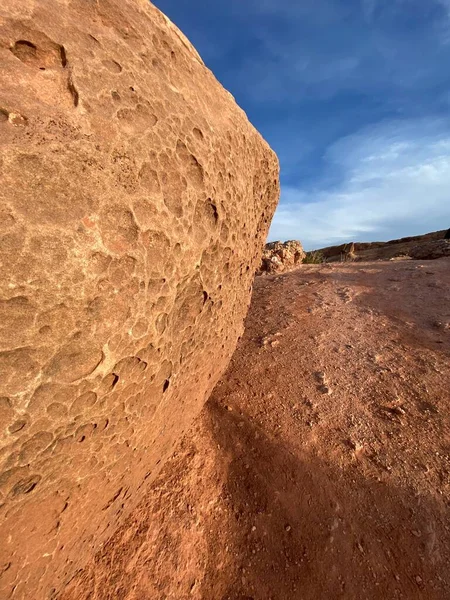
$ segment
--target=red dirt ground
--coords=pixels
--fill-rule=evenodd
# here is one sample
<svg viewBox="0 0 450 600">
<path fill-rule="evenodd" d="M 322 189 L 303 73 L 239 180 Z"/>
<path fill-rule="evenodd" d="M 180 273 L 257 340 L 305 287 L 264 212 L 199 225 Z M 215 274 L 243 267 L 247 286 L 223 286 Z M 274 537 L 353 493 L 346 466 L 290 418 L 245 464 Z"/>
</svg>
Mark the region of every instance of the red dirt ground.
<svg viewBox="0 0 450 600">
<path fill-rule="evenodd" d="M 244 336 L 224 378 L 140 506 L 83 571 L 77 574 L 61 597 L 65 600 L 165 600 L 333 600 L 450 599 L 450 259 L 430 262 L 383 262 L 306 266 L 285 275 L 257 278 Z"/>
</svg>

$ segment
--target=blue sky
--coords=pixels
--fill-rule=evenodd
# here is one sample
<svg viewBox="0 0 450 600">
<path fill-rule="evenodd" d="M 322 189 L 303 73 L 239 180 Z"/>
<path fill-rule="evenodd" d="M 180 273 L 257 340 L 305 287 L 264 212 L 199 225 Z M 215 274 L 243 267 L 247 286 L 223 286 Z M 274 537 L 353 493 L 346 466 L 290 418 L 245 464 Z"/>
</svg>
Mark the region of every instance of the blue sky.
<svg viewBox="0 0 450 600">
<path fill-rule="evenodd" d="M 450 0 L 156 0 L 155 4 L 173 20 L 193 43 L 207 65 L 230 92 L 279 156 L 281 167 L 281 200 L 268 239 L 299 239 L 310 249 L 341 242 L 385 240 L 450 227 Z"/>
</svg>

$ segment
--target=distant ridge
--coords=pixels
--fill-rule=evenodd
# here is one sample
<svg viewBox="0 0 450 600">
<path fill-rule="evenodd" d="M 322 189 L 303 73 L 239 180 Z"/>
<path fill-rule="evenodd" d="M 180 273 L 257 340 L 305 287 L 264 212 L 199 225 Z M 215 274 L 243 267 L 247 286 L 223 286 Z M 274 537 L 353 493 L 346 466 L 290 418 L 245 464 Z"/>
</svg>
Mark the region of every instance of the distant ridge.
<svg viewBox="0 0 450 600">
<path fill-rule="evenodd" d="M 354 243 L 354 251 L 358 260 L 364 261 L 381 260 L 388 260 L 403 255 L 407 255 L 412 248 L 422 243 L 444 239 L 447 230 L 442 230 L 417 236 L 413 236 L 396 239 L 385 242 L 352 242 L 318 249 L 313 252 L 321 253 L 324 259 L 328 262 L 334 262 L 341 261 L 348 251 L 349 247 Z"/>
</svg>

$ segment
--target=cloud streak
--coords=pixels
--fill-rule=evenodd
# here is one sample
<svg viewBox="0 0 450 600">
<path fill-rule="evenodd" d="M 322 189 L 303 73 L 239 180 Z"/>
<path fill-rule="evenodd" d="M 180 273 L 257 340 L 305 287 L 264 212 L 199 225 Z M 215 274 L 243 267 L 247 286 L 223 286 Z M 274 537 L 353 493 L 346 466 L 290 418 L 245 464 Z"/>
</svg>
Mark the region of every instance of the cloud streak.
<svg viewBox="0 0 450 600">
<path fill-rule="evenodd" d="M 301 239 L 307 249 L 354 240 L 371 240 L 423 233 L 428 230 L 450 227 L 450 136 L 448 122 L 419 120 L 411 122 L 387 122 L 339 140 L 329 148 L 326 159 L 332 167 L 341 171 L 342 177 L 340 183 L 327 189 L 304 189 L 286 186 L 283 191 L 281 204 L 272 225 L 269 240 L 290 238 Z"/>
<path fill-rule="evenodd" d="M 193 40 L 208 65 L 230 91 L 277 153 L 281 164 L 282 199 L 271 230 L 271 239 L 299 238 L 310 248 L 341 241 L 393 238 L 450 226 L 449 170 L 450 100 L 450 0 L 244 0 L 192 0 L 188 3 L 177 0 L 155 0 Z"/>
</svg>

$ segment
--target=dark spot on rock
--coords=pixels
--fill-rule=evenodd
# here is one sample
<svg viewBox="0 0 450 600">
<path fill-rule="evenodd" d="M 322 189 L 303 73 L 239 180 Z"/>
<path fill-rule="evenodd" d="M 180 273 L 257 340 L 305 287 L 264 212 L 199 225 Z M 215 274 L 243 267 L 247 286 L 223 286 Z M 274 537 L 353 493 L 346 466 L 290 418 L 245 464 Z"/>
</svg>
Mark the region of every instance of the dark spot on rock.
<svg viewBox="0 0 450 600">
<path fill-rule="evenodd" d="M 123 487 L 121 487 L 108 502 L 102 509 L 103 511 L 108 509 L 115 501 L 120 495 L 123 489 Z"/>
<path fill-rule="evenodd" d="M 37 53 L 37 47 L 32 43 L 26 40 L 18 40 L 10 49 L 13 54 L 20 60 L 25 63 L 29 62 L 30 60 L 35 58 Z"/>
<path fill-rule="evenodd" d="M 65 48 L 62 46 L 60 46 L 60 52 L 61 64 L 64 69 L 67 65 L 67 58 Z"/>
<path fill-rule="evenodd" d="M 26 425 L 27 424 L 25 420 L 18 420 L 11 425 L 9 426 L 8 431 L 12 434 L 17 433 L 23 429 Z"/>
<path fill-rule="evenodd" d="M 20 495 L 27 494 L 34 490 L 41 479 L 41 475 L 34 475 L 20 481 L 13 487 L 12 492 L 12 496 L 16 496 Z"/>
<path fill-rule="evenodd" d="M 77 90 L 74 85 L 73 81 L 71 77 L 69 77 L 68 80 L 68 89 L 72 97 L 73 101 L 74 107 L 77 107 L 79 103 L 79 94 Z"/>
<path fill-rule="evenodd" d="M 208 199 L 209 210 L 215 223 L 218 221 L 219 217 L 217 208 L 213 201 L 210 199 Z"/>
<path fill-rule="evenodd" d="M 199 140 L 203 140 L 204 138 L 203 132 L 198 128 L 194 128 L 193 131 L 193 135 Z"/>
</svg>

